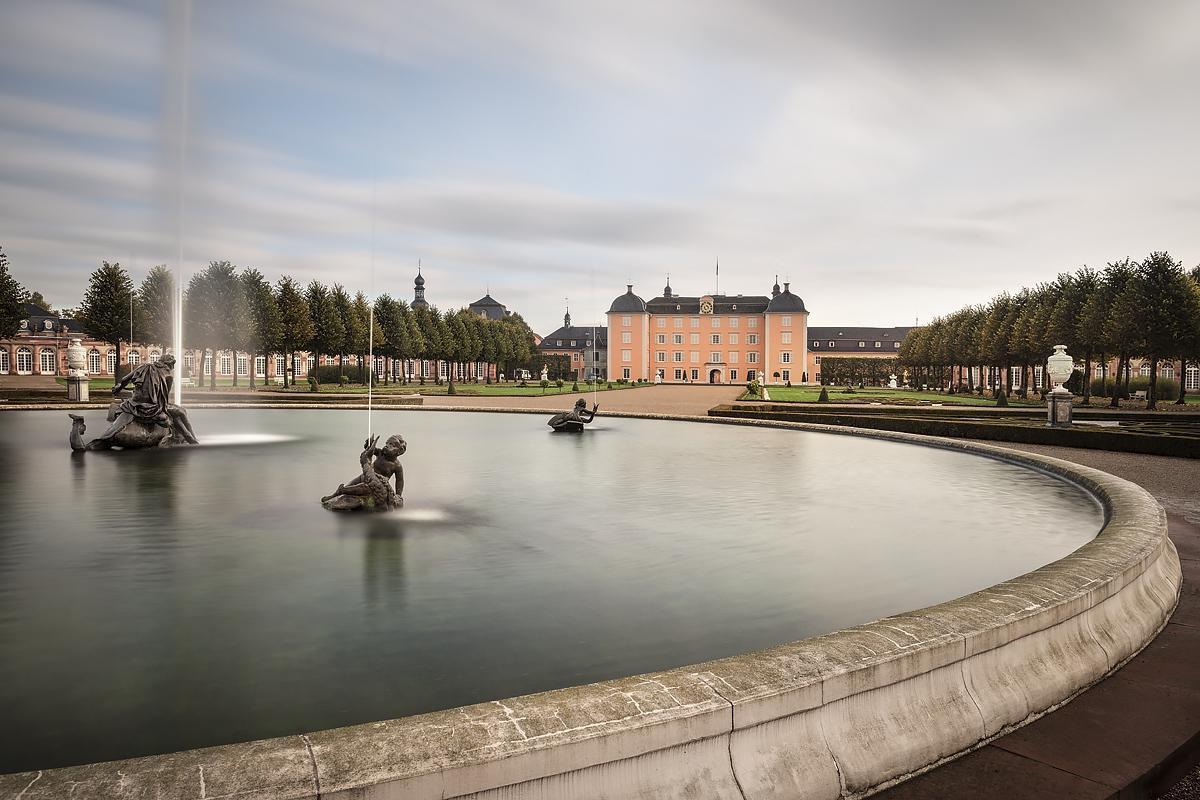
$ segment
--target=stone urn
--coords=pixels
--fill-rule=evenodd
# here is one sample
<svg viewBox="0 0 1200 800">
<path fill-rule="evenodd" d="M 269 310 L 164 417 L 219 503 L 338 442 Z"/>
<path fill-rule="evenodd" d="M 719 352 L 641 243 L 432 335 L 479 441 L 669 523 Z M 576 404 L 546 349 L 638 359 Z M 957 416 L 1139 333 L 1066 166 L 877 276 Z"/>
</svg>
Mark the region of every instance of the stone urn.
<svg viewBox="0 0 1200 800">
<path fill-rule="evenodd" d="M 1074 370 L 1074 359 L 1066 351 L 1066 345 L 1054 345 L 1055 352 L 1047 360 L 1047 367 L 1050 378 L 1054 387 L 1053 392 L 1057 394 L 1071 394 L 1064 385 L 1070 378 Z"/>
<path fill-rule="evenodd" d="M 70 343 L 67 349 L 67 362 L 69 369 L 69 376 L 74 377 L 86 377 L 86 352 L 83 346 L 80 338 L 71 338 Z"/>
</svg>

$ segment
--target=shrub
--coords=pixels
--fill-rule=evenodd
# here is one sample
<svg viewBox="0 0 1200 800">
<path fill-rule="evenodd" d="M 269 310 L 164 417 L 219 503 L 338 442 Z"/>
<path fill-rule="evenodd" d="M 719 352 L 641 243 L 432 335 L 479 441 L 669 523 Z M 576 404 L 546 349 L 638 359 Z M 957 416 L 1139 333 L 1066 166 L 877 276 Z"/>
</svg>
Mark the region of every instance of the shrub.
<svg viewBox="0 0 1200 800">
<path fill-rule="evenodd" d="M 545 390 L 549 387 L 549 381 L 545 379 L 541 379 L 539 383 L 544 395 Z"/>
<path fill-rule="evenodd" d="M 1123 381 L 1119 383 L 1110 376 L 1107 380 L 1093 379 L 1091 383 L 1091 394 L 1100 396 L 1111 397 L 1114 390 L 1123 392 Z M 1178 397 L 1179 383 L 1177 379 L 1160 377 L 1157 382 L 1156 392 L 1159 400 L 1169 399 L 1173 401 Z M 1143 391 L 1148 391 L 1149 383 L 1149 377 L 1136 375 L 1131 378 L 1129 388 L 1130 392 Z"/>
<path fill-rule="evenodd" d="M 555 380 L 555 387 L 561 390 L 564 385 L 564 381 L 560 378 Z"/>
<path fill-rule="evenodd" d="M 338 376 L 338 382 L 340 386 L 345 386 L 349 384 L 349 377 L 343 374 Z"/>
<path fill-rule="evenodd" d="M 457 390 L 453 381 L 449 381 L 447 388 L 447 395 L 457 395 Z"/>
<path fill-rule="evenodd" d="M 335 364 L 334 365 L 314 366 L 308 375 L 317 377 L 318 381 L 323 384 L 340 384 L 343 376 L 343 368 Z"/>
<path fill-rule="evenodd" d="M 997 392 L 996 397 L 996 405 L 999 407 L 1007 407 L 1009 404 L 1006 393 L 1002 389 Z"/>
<path fill-rule="evenodd" d="M 613 387 L 613 385 L 611 381 L 610 380 L 607 384 L 607 388 L 610 389 L 614 388 Z"/>
<path fill-rule="evenodd" d="M 792 382 L 789 380 L 785 382 L 786 387 L 788 388 L 792 388 Z"/>
<path fill-rule="evenodd" d="M 747 390 L 750 395 L 755 398 L 761 398 L 761 386 L 757 380 L 752 380 L 747 385 Z"/>
<path fill-rule="evenodd" d="M 419 385 L 423 386 L 426 384 L 426 380 L 424 376 L 422 374 L 419 379 Z"/>
<path fill-rule="evenodd" d="M 578 392 L 579 390 L 579 386 L 577 381 L 572 384 L 571 392 Z"/>
<path fill-rule="evenodd" d="M 528 385 L 526 380 L 522 379 L 519 383 L 519 387 L 526 388 L 527 388 Z"/>
<path fill-rule="evenodd" d="M 315 374 L 310 374 L 307 379 L 309 386 L 311 392 L 318 392 L 320 384 L 318 378 Z"/>
<path fill-rule="evenodd" d="M 827 388 L 823 386 L 821 390 L 820 394 L 818 398 L 818 402 L 826 403 L 830 402 L 828 393 Z"/>
</svg>

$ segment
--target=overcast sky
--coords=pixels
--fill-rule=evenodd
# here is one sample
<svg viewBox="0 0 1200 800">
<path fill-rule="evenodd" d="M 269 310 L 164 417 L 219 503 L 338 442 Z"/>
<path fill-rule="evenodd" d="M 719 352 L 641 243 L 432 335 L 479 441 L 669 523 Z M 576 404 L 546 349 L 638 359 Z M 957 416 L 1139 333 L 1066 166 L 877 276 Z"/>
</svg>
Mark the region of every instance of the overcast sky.
<svg viewBox="0 0 1200 800">
<path fill-rule="evenodd" d="M 559 324 L 567 295 L 577 324 L 597 320 L 628 281 L 647 299 L 660 293 L 667 272 L 677 293 L 698 295 L 714 289 L 714 262 L 720 258 L 720 289 L 729 293 L 766 294 L 777 272 L 807 302 L 811 325 L 906 325 L 1072 269 L 1165 248 L 1191 266 L 1200 260 L 1200 3 L 1192 2 L 733 2 L 368 2 L 203 0 L 190 9 L 157 3 L 9 0 L 0 3 L 0 238 L 17 278 L 61 307 L 77 305 L 89 273 L 102 260 L 120 260 L 139 279 L 156 263 L 176 263 L 179 230 L 187 273 L 216 258 L 259 268 L 273 279 L 285 272 L 409 299 L 418 258 L 424 266 L 430 302 L 457 308 L 490 291 L 544 334 Z"/>
</svg>

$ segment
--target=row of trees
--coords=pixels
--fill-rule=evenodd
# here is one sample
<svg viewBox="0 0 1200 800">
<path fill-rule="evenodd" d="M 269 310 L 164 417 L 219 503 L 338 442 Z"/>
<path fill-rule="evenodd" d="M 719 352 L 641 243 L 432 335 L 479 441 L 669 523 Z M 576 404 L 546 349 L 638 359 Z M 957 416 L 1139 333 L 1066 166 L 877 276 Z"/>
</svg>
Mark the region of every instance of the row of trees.
<svg viewBox="0 0 1200 800">
<path fill-rule="evenodd" d="M 908 333 L 898 355 L 916 384 L 974 388 L 971 367 L 978 367 L 981 379 L 987 382 L 988 366 L 997 368 L 991 389 L 998 393 L 1011 393 L 1013 368 L 1019 368 L 1021 387 L 1028 387 L 1034 365 L 1043 365 L 1056 344 L 1067 344 L 1068 352 L 1083 362 L 1083 403 L 1090 402 L 1092 364 L 1118 360 L 1117 379 L 1111 400 L 1113 407 L 1128 394 L 1131 358 L 1149 360 L 1148 409 L 1156 408 L 1159 362 L 1180 359 L 1185 374 L 1188 364 L 1200 364 L 1200 266 L 1188 271 L 1166 252 L 1154 252 L 1141 261 L 1124 260 L 1110 263 L 1100 271 L 1085 267 L 1073 273 L 1061 273 L 1055 280 L 1011 294 L 1003 293 L 984 305 L 971 305 Z M 1184 383 L 1181 379 L 1177 402 L 1184 403 Z"/>
<path fill-rule="evenodd" d="M 284 274 L 273 286 L 258 269 L 239 269 L 227 261 L 215 261 L 192 276 L 184 292 L 184 340 L 190 349 L 248 352 L 251 356 L 284 353 L 290 366 L 299 350 L 319 357 L 336 357 L 340 368 L 352 357 L 359 381 L 372 345 L 376 358 L 384 358 L 383 379 L 409 381 L 399 364 L 406 360 L 427 360 L 462 365 L 476 362 L 528 368 L 537 353 L 532 332 L 518 313 L 499 320 L 489 320 L 464 310 L 440 312 L 435 306 L 413 307 L 384 293 L 371 303 L 361 291 L 351 295 L 341 284 L 325 285 L 315 280 L 305 285 Z M 95 337 L 114 345 L 120 365 L 122 345 L 133 340 L 168 345 L 173 339 L 175 278 L 165 266 L 154 267 L 139 286 L 118 263 L 104 262 L 90 277 L 88 289 L 75 315 Z M 23 316 L 21 304 L 28 301 L 29 294 L 10 275 L 0 250 L 0 335 L 13 336 Z M 210 370 L 210 386 L 215 386 L 217 369 Z M 254 386 L 255 370 L 249 370 L 250 386 Z M 233 383 L 238 385 L 237 369 L 233 369 Z M 446 369 L 451 381 L 455 370 Z"/>
</svg>

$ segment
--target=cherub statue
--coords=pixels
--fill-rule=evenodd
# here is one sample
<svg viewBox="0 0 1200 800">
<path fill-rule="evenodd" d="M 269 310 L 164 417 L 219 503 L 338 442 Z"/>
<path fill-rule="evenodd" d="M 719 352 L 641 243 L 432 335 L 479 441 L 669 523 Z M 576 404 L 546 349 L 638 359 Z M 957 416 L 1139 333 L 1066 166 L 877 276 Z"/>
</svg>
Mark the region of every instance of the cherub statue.
<svg viewBox="0 0 1200 800">
<path fill-rule="evenodd" d="M 598 404 L 594 404 L 591 410 L 587 409 L 586 401 L 580 397 L 576 402 L 572 410 L 554 415 L 547 423 L 557 432 L 580 432 L 584 430 L 584 425 L 593 421 L 598 409 Z"/>
<path fill-rule="evenodd" d="M 376 447 L 379 436 L 373 436 L 366 440 L 359 458 L 362 473 L 347 483 L 341 484 L 333 494 L 322 498 L 322 505 L 329 510 L 341 511 L 352 510 L 385 511 L 401 508 L 403 504 L 402 496 L 404 485 L 403 469 L 397 458 L 406 452 L 407 444 L 399 434 L 389 437 L 382 449 Z M 392 489 L 391 480 L 395 475 L 396 488 Z"/>
</svg>

